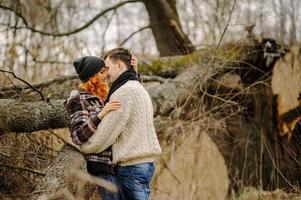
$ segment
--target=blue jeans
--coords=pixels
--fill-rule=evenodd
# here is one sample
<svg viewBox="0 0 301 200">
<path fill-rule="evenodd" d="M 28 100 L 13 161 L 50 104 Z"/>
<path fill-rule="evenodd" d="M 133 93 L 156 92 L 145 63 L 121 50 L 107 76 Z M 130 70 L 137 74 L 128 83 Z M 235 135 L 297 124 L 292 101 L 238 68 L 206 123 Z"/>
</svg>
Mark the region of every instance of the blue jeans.
<svg viewBox="0 0 301 200">
<path fill-rule="evenodd" d="M 150 185 L 151 179 L 154 173 L 154 164 L 152 163 L 144 163 L 135 165 L 127 166 L 118 166 L 116 171 L 117 171 L 118 186 L 121 197 L 122 200 L 148 200 L 150 193 Z"/>
<path fill-rule="evenodd" d="M 99 188 L 100 192 L 100 193 L 102 200 L 121 200 L 119 192 L 116 193 L 112 192 L 111 192 L 100 186 Z M 117 186 L 118 186 L 117 181 L 117 177 L 116 175 L 108 174 L 102 174 L 97 176 L 100 178 L 102 178 L 113 183 Z"/>
</svg>

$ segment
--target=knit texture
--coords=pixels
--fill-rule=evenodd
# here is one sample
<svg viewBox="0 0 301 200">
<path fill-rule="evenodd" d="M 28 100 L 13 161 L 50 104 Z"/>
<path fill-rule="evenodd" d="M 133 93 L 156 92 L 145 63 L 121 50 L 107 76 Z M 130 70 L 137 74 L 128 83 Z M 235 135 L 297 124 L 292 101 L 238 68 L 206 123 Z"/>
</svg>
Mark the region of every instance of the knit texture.
<svg viewBox="0 0 301 200">
<path fill-rule="evenodd" d="M 161 149 L 157 137 L 153 123 L 153 108 L 150 96 L 141 84 L 137 81 L 128 81 L 116 91 L 113 94 L 110 99 L 119 101 L 122 104 L 120 108 L 107 114 L 99 125 L 94 135 L 86 142 L 81 145 L 82 152 L 87 153 L 97 153 L 101 152 L 113 144 L 113 163 L 123 165 L 130 165 L 153 161 L 157 155 L 161 154 Z"/>
</svg>

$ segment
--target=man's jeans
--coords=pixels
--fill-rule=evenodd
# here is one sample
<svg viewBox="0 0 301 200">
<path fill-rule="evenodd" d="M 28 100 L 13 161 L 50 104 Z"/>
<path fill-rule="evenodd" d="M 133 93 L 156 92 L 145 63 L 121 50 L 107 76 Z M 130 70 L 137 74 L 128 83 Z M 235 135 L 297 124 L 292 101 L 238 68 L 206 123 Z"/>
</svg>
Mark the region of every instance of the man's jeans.
<svg viewBox="0 0 301 200">
<path fill-rule="evenodd" d="M 112 192 L 111 192 L 100 186 L 99 188 L 100 190 L 101 199 L 104 200 L 121 200 L 119 192 L 116 193 Z M 116 175 L 108 174 L 102 174 L 97 177 L 102 178 L 113 183 L 117 186 L 118 186 L 117 181 L 117 177 Z"/>
<path fill-rule="evenodd" d="M 118 185 L 120 193 L 122 200 L 148 200 L 150 193 L 150 185 L 151 179 L 154 173 L 154 165 L 151 161 L 151 163 L 144 163 L 135 165 L 127 166 L 118 166 L 117 169 L 117 173 Z"/>
</svg>

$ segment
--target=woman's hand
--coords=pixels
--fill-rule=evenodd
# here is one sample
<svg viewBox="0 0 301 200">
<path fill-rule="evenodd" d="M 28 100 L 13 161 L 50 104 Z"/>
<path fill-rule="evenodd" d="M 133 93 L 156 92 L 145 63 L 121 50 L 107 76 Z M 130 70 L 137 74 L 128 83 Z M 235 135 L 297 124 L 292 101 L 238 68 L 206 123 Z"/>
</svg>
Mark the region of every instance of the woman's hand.
<svg viewBox="0 0 301 200">
<path fill-rule="evenodd" d="M 115 110 L 121 107 L 119 106 L 121 105 L 120 102 L 113 100 L 111 101 L 106 104 L 105 105 L 101 112 L 98 115 L 99 118 L 101 119 L 107 114 L 111 111 Z"/>
<path fill-rule="evenodd" d="M 80 150 L 80 146 L 76 144 L 72 141 L 72 139 L 70 135 L 67 136 L 69 137 L 65 140 L 63 139 L 64 142 L 69 144 L 78 149 L 79 150 Z"/>
<path fill-rule="evenodd" d="M 138 73 L 138 62 L 137 58 L 133 53 L 131 59 L 131 64 L 136 72 Z"/>
</svg>

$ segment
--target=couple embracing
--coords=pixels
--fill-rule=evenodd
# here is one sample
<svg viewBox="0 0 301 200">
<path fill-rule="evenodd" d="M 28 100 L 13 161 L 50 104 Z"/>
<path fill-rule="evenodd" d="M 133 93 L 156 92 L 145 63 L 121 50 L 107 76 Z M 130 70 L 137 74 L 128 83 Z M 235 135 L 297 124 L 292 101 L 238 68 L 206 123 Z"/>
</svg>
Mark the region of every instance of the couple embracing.
<svg viewBox="0 0 301 200">
<path fill-rule="evenodd" d="M 115 48 L 107 53 L 102 59 L 94 56 L 85 56 L 74 61 L 74 66 L 81 82 L 76 89 L 71 92 L 70 97 L 63 103 L 70 116 L 71 122 L 70 126 L 71 138 L 74 144 L 79 145 L 81 151 L 85 156 L 87 163 L 87 171 L 92 175 L 103 178 L 115 184 L 119 188 L 117 193 L 110 192 L 100 186 L 100 192 L 103 200 L 145 200 L 149 198 L 150 190 L 150 184 L 154 171 L 154 159 L 162 152 L 159 144 L 153 123 L 153 110 L 151 98 L 145 89 L 141 84 L 137 68 L 137 59 L 127 49 L 121 48 Z M 107 79 L 112 83 L 110 89 Z"/>
</svg>

